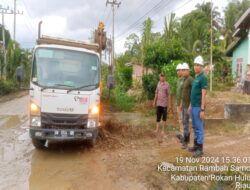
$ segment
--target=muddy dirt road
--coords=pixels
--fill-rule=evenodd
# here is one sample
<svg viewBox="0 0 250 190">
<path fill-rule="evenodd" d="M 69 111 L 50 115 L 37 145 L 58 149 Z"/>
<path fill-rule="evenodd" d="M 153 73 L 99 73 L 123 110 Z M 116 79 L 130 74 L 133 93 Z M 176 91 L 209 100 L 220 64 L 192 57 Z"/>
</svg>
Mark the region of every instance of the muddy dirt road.
<svg viewBox="0 0 250 190">
<path fill-rule="evenodd" d="M 49 148 L 45 150 L 37 150 L 33 147 L 29 138 L 28 129 L 28 104 L 29 100 L 28 95 L 0 104 L 0 190 L 47 190 L 51 189 L 56 190 L 80 190 L 84 189 L 95 190 L 108 190 L 112 189 L 117 190 L 133 189 L 131 190 L 149 189 L 186 189 L 189 184 L 182 184 L 182 186 L 172 182 L 164 175 L 157 172 L 157 164 L 163 161 L 171 162 L 175 161 L 176 156 L 192 156 L 187 151 L 183 150 L 175 137 L 174 123 L 169 126 L 166 132 L 167 135 L 161 144 L 152 132 L 152 127 L 154 123 L 154 117 L 150 116 L 144 117 L 138 113 L 108 113 L 106 117 L 116 118 L 121 125 L 112 125 L 109 120 L 106 124 L 107 131 L 101 135 L 95 148 L 91 149 L 80 143 L 48 143 Z M 228 126 L 228 131 L 221 130 L 218 125 L 211 124 L 206 133 L 206 155 L 227 155 L 231 156 L 236 154 L 250 156 L 249 144 L 250 140 L 249 135 L 249 130 L 250 126 L 246 123 L 243 129 L 238 129 L 231 125 Z M 210 184 L 203 184 L 204 189 L 208 188 Z M 139 125 L 144 126 L 138 128 Z"/>
</svg>

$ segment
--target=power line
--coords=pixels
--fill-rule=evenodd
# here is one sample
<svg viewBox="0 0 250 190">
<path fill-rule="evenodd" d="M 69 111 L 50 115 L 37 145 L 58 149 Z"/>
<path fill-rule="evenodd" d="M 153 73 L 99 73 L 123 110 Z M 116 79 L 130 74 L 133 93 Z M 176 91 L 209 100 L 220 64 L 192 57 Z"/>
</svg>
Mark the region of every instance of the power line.
<svg viewBox="0 0 250 190">
<path fill-rule="evenodd" d="M 187 1 L 179 7 L 176 8 L 168 12 L 168 15 L 184 7 L 188 4 L 192 2 L 194 0 L 189 0 Z M 159 20 L 163 18 L 160 17 L 159 19 L 154 22 L 157 23 L 158 23 Z"/>
<path fill-rule="evenodd" d="M 119 38 L 127 33 L 136 26 L 138 26 L 139 23 L 140 25 L 141 20 L 145 18 L 147 16 L 152 12 L 161 8 L 161 4 L 162 5 L 167 1 L 162 0 L 159 2 L 152 8 L 148 11 L 136 21 L 127 28 L 116 37 Z M 170 0 L 168 0 L 166 5 L 168 5 L 170 2 Z"/>
<path fill-rule="evenodd" d="M 187 1 L 179 7 L 176 8 L 170 11 L 169 12 L 169 13 L 174 12 L 182 8 L 192 1 L 194 0 L 189 0 Z M 125 32 L 122 36 L 121 34 L 120 37 L 119 36 L 117 41 L 121 41 L 123 39 L 121 37 L 133 29 L 138 29 L 138 27 L 133 27 L 135 28 L 130 28 L 129 31 Z M 162 8 L 163 9 L 169 4 L 165 4 Z M 161 19 L 163 18 L 159 18 L 156 22 L 156 23 Z M 168 3 L 170 3 L 169 1 Z"/>
<path fill-rule="evenodd" d="M 111 26 L 110 23 L 109 17 L 111 12 L 112 11 L 110 11 L 105 20 L 107 31 L 109 31 Z M 147 4 L 149 0 L 147 0 L 143 2 L 136 8 L 137 11 L 140 7 L 140 10 L 144 4 L 145 6 Z M 133 16 L 135 16 L 131 14 L 128 18 L 127 17 L 125 21 L 121 21 L 123 22 L 124 22 L 124 23 L 128 20 Z"/>
<path fill-rule="evenodd" d="M 31 18 L 32 18 L 31 14 L 29 12 L 25 1 L 23 0 L 19 2 L 23 3 L 22 4 L 25 10 L 25 13 L 27 14 L 24 14 L 27 19 L 25 19 L 25 23 L 27 27 L 35 38 L 36 38 L 36 28 L 32 25 L 30 17 Z"/>
<path fill-rule="evenodd" d="M 109 18 L 111 14 L 112 11 L 110 10 L 106 18 L 104 23 L 106 23 L 107 32 L 108 31 L 109 31 L 111 24 L 110 26 L 111 20 Z"/>
<path fill-rule="evenodd" d="M 135 10 L 138 10 L 140 7 L 140 10 L 142 6 L 146 4 L 147 4 L 147 3 L 149 0 L 144 1 L 144 0 L 143 1 Z M 126 23 L 126 21 L 127 21 L 133 16 L 135 15 L 131 14 L 125 21 L 122 21 Z"/>
</svg>

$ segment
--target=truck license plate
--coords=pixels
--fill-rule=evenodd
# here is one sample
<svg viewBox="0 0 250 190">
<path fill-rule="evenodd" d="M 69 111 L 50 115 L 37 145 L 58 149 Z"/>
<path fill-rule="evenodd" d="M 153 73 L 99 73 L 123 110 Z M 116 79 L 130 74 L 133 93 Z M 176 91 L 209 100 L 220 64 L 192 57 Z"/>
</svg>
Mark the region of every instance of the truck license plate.
<svg viewBox="0 0 250 190">
<path fill-rule="evenodd" d="M 61 136 L 63 137 L 67 137 L 68 135 L 67 136 L 67 131 L 63 130 L 61 130 Z"/>
</svg>

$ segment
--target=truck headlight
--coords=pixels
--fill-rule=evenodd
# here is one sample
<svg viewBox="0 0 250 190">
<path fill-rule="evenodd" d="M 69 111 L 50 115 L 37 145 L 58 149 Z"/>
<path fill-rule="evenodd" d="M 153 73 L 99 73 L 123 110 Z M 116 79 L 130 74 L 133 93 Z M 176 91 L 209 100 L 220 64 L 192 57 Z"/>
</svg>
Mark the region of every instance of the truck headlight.
<svg viewBox="0 0 250 190">
<path fill-rule="evenodd" d="M 87 126 L 87 128 L 96 128 L 97 126 L 97 120 L 93 119 L 88 119 Z"/>
<path fill-rule="evenodd" d="M 92 107 L 90 111 L 90 114 L 93 115 L 98 115 L 99 113 L 99 106 L 96 105 Z"/>
<path fill-rule="evenodd" d="M 39 108 L 35 103 L 31 103 L 30 106 L 30 111 L 32 112 L 36 112 L 40 109 Z"/>
<path fill-rule="evenodd" d="M 33 127 L 41 127 L 41 117 L 39 116 L 31 116 L 30 119 L 30 125 Z"/>
<path fill-rule="evenodd" d="M 40 107 L 36 104 L 33 102 L 31 102 L 30 105 L 30 113 L 31 115 L 35 115 L 39 116 L 41 111 L 40 112 Z"/>
</svg>

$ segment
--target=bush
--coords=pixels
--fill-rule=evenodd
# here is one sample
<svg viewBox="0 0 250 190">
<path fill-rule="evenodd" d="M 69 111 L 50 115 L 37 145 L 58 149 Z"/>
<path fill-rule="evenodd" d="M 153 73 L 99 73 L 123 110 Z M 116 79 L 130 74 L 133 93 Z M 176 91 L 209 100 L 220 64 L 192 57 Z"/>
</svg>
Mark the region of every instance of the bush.
<svg viewBox="0 0 250 190">
<path fill-rule="evenodd" d="M 120 86 L 125 90 L 123 91 L 128 91 L 128 88 L 129 90 L 132 86 L 133 82 L 132 76 L 133 72 L 133 68 L 130 66 L 125 66 L 121 68 L 120 69 L 118 74 L 119 76 L 119 82 Z"/>
<path fill-rule="evenodd" d="M 176 73 L 176 66 L 180 63 L 182 63 L 182 61 L 174 61 L 170 64 L 166 64 L 168 65 L 163 66 L 162 70 L 166 76 L 166 79 L 169 84 L 170 84 L 171 94 L 176 94 L 176 89 L 178 77 Z"/>
<path fill-rule="evenodd" d="M 147 74 L 149 75 L 144 75 L 142 78 L 143 88 L 146 94 L 147 94 L 147 98 L 150 100 L 154 99 L 155 92 L 158 80 L 158 76 L 155 74 Z"/>
<path fill-rule="evenodd" d="M 103 87 L 106 87 L 107 83 L 107 81 L 109 73 L 109 66 L 106 64 L 102 64 L 101 67 L 101 79 Z"/>
<path fill-rule="evenodd" d="M 144 58 L 144 62 L 145 66 L 148 66 L 153 68 L 159 71 L 160 72 L 162 67 L 166 64 L 171 64 L 172 60 L 186 60 L 186 62 L 189 62 L 191 58 L 191 55 L 184 50 L 180 40 L 175 38 L 168 40 L 164 42 L 161 40 L 156 41 L 146 48 L 145 56 Z"/>
<path fill-rule="evenodd" d="M 0 80 L 0 95 L 4 95 L 8 94 L 17 90 L 17 87 L 15 83 L 11 81 L 8 81 Z"/>
<path fill-rule="evenodd" d="M 121 64 L 123 65 L 119 65 L 119 68 L 118 66 L 116 76 L 117 80 L 117 84 L 123 89 L 124 89 L 125 93 L 130 87 L 131 89 L 133 81 L 132 78 L 133 70 L 132 66 L 128 66 Z"/>
<path fill-rule="evenodd" d="M 121 111 L 128 111 L 126 112 L 132 111 L 135 105 L 135 99 L 132 97 L 127 95 L 121 88 L 118 87 L 113 90 L 112 89 L 110 100 L 111 105 L 117 109 Z"/>
</svg>

